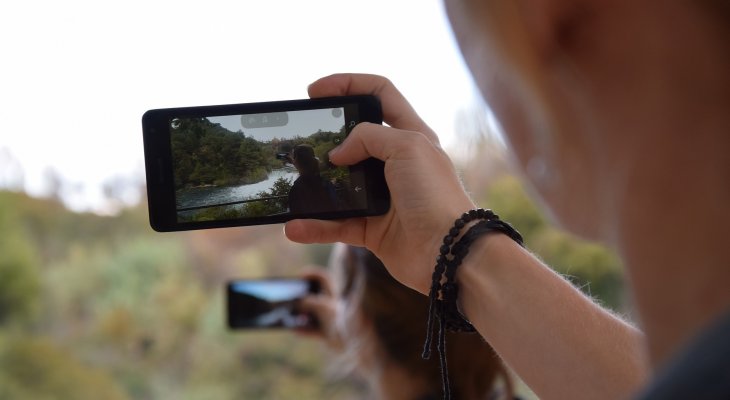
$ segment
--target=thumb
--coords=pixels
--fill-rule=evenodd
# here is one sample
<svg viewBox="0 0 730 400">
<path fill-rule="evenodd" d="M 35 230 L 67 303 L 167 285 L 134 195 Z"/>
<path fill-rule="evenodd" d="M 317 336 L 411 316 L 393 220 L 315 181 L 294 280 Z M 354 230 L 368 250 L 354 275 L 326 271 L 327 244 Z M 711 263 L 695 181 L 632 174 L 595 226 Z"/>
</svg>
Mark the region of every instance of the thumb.
<svg viewBox="0 0 730 400">
<path fill-rule="evenodd" d="M 367 223 L 365 218 L 351 218 L 340 220 L 325 220 L 301 219 L 288 221 L 284 226 L 284 232 L 287 238 L 292 241 L 305 244 L 318 243 L 328 243 L 341 242 L 361 247 L 365 246 L 365 235 Z"/>
</svg>

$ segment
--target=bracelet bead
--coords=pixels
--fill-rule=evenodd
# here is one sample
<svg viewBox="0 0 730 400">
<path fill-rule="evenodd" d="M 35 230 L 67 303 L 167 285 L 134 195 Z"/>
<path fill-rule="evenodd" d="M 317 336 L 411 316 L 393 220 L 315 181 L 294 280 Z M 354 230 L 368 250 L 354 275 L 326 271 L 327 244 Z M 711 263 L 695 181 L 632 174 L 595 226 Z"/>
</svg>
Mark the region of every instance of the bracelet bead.
<svg viewBox="0 0 730 400">
<path fill-rule="evenodd" d="M 440 248 L 440 253 L 442 254 L 446 254 L 448 253 L 450 249 L 449 245 L 445 244 L 443 244 Z"/>
</svg>

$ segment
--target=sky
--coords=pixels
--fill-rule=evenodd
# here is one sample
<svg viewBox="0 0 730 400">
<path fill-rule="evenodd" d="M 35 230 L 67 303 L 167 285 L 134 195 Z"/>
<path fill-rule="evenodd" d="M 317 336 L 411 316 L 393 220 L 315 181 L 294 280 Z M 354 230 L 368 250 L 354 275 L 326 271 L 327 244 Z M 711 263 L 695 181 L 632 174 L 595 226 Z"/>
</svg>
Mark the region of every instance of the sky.
<svg viewBox="0 0 730 400">
<path fill-rule="evenodd" d="M 440 0 L 296 1 L 138 1 L 113 2 L 72 0 L 62 1 L 41 0 L 33 1 L 8 0 L 0 3 L 0 187 L 23 187 L 32 194 L 45 195 L 51 189 L 54 175 L 64 182 L 61 194 L 68 205 L 77 210 L 104 211 L 103 184 L 113 182 L 130 185 L 144 181 L 141 117 L 147 109 L 307 98 L 306 86 L 317 78 L 338 72 L 366 72 L 388 76 L 408 98 L 422 117 L 437 131 L 447 149 L 454 141 L 456 114 L 479 103 L 479 98 L 456 46 Z M 138 200 L 138 191 L 131 190 L 117 195 L 129 203 Z"/>
<path fill-rule="evenodd" d="M 209 117 L 208 120 L 214 123 L 220 123 L 222 127 L 234 132 L 241 130 L 248 137 L 252 137 L 259 141 L 269 141 L 275 138 L 282 139 L 290 139 L 298 136 L 305 137 L 317 132 L 318 130 L 332 132 L 338 132 L 345 124 L 343 108 L 337 108 L 335 109 L 330 108 L 323 109 L 296 111 L 290 111 L 285 113 L 287 122 L 279 126 L 264 126 L 252 128 L 245 128 L 242 123 L 242 118 L 257 117 L 264 117 L 268 114 L 251 114 L 244 116 L 237 115 L 216 117 Z"/>
<path fill-rule="evenodd" d="M 250 294 L 271 302 L 275 302 L 292 299 L 305 294 L 309 291 L 309 282 L 305 280 L 289 280 L 284 279 L 280 280 L 243 280 L 235 281 L 232 287 L 235 292 Z"/>
</svg>

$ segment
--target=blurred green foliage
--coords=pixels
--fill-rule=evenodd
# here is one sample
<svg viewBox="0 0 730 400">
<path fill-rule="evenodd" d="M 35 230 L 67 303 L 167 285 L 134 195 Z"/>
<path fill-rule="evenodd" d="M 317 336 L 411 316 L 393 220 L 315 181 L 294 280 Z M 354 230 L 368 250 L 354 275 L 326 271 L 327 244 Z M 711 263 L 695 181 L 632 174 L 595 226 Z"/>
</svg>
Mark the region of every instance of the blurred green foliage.
<svg viewBox="0 0 730 400">
<path fill-rule="evenodd" d="M 299 276 L 303 265 L 310 263 L 310 248 L 285 242 L 278 229 L 266 227 L 163 235 L 149 230 L 145 207 L 139 206 L 112 217 L 70 212 L 55 200 L 31 198 L 22 193 L 0 192 L 0 368 L 0 400 L 9 399 L 202 399 L 358 398 L 356 385 L 330 380 L 326 367 L 329 359 L 316 340 L 300 338 L 292 333 L 267 330 L 255 332 L 230 332 L 225 325 L 224 286 L 226 279 L 269 274 Z"/>
<path fill-rule="evenodd" d="M 29 321 L 37 311 L 39 286 L 39 261 L 27 239 L 25 233 L 21 228 L 16 214 L 12 213 L 6 198 L 0 196 L 0 326 L 16 323 L 24 323 Z"/>
<path fill-rule="evenodd" d="M 495 210 L 504 220 L 509 222 L 520 231 L 524 238 L 527 248 L 536 254 L 548 265 L 560 273 L 599 303 L 616 311 L 623 311 L 625 304 L 623 273 L 618 257 L 603 246 L 580 240 L 552 226 L 528 196 L 519 180 L 510 174 L 499 178 L 490 186 L 480 201 L 482 206 Z"/>
<path fill-rule="evenodd" d="M 98 399 L 121 400 L 127 398 L 105 373 L 81 362 L 72 354 L 45 339 L 30 337 L 3 337 L 0 345 L 0 399 L 24 399 L 47 400 L 65 399 L 92 400 Z"/>
<path fill-rule="evenodd" d="M 330 359 L 317 342 L 285 331 L 230 332 L 225 326 L 223 288 L 226 280 L 240 277 L 299 276 L 307 264 L 325 264 L 331 246 L 294 244 L 285 240 L 279 226 L 224 229 L 163 235 L 149 230 L 145 206 L 127 209 L 112 217 L 70 212 L 55 200 L 33 198 L 21 193 L 0 191 L 0 399 L 143 399 L 345 399 L 365 397 L 361 382 L 331 378 L 327 368 Z M 503 176 L 477 196 L 481 205 L 495 209 L 504 219 L 514 224 L 525 236 L 527 247 L 597 300 L 619 311 L 623 306 L 623 281 L 618 259 L 602 247 L 577 240 L 550 226 L 527 196 L 519 182 L 513 177 Z"/>
</svg>

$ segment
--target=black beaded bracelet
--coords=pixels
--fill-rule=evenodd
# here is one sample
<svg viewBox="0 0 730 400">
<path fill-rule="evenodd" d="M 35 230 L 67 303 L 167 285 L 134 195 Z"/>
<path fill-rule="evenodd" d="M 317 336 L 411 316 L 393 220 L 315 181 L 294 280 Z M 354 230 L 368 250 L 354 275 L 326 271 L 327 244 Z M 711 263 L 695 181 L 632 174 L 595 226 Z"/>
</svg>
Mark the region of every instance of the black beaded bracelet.
<svg viewBox="0 0 730 400">
<path fill-rule="evenodd" d="M 454 222 L 453 226 L 444 238 L 432 277 L 432 283 L 429 294 L 429 307 L 426 338 L 422 358 L 429 359 L 431 351 L 434 319 L 439 321 L 439 327 L 437 345 L 441 370 L 444 399 L 451 399 L 445 351 L 445 332 L 475 332 L 475 327 L 459 312 L 457 304 L 458 287 L 455 281 L 456 271 L 468 253 L 470 245 L 479 237 L 490 232 L 499 232 L 507 235 L 522 247 L 524 238 L 509 224 L 499 219 L 497 215 L 490 210 L 482 209 L 475 209 L 467 212 Z M 475 220 L 482 220 L 473 226 L 454 244 L 454 241 L 465 226 Z"/>
</svg>

